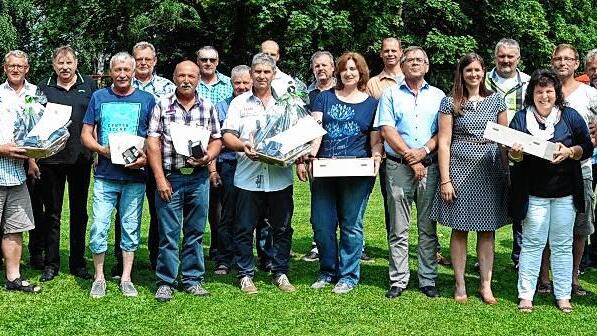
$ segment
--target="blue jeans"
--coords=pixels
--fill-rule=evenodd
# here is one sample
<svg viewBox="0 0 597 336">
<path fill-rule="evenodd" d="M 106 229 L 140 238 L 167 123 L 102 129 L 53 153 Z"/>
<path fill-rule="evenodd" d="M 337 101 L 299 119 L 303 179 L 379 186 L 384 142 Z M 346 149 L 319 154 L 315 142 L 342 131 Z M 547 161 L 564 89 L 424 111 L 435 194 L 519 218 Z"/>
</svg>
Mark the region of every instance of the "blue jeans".
<svg viewBox="0 0 597 336">
<path fill-rule="evenodd" d="M 168 202 L 162 199 L 157 191 L 155 197 L 158 218 L 159 248 L 156 270 L 157 284 L 162 285 L 176 286 L 179 264 L 182 270 L 182 279 L 183 287 L 187 288 L 202 282 L 205 270 L 202 242 L 208 213 L 209 195 L 209 182 L 207 168 L 196 168 L 194 173 L 190 175 L 183 175 L 177 172 L 170 174 L 167 178 L 172 188 L 172 199 Z M 182 260 L 179 260 L 179 241 L 181 230 L 183 234 Z"/>
<path fill-rule="evenodd" d="M 370 177 L 327 177 L 323 178 L 314 178 L 312 183 L 311 204 L 311 216 L 315 240 L 319 251 L 320 275 L 326 277 L 339 280 L 353 286 L 358 284 L 360 277 L 360 260 L 363 244 L 363 218 L 369 195 L 372 190 L 374 179 Z M 337 240 L 336 231 L 340 227 L 340 241 Z"/>
<path fill-rule="evenodd" d="M 573 203 L 572 196 L 557 198 L 544 198 L 529 196 L 529 205 L 527 215 L 523 223 L 522 245 L 519 262 L 518 294 L 520 299 L 533 300 L 540 268 L 543 250 L 548 240 L 551 251 L 551 268 L 553 277 L 555 299 L 570 299 L 571 295 L 572 273 L 573 260 L 572 255 L 573 227 L 576 213 Z"/>
<path fill-rule="evenodd" d="M 251 191 L 235 188 L 237 200 L 236 207 L 236 222 L 234 228 L 234 239 L 236 247 L 238 275 L 239 279 L 246 276 L 253 277 L 255 263 L 253 253 L 253 233 L 259 222 L 263 222 L 263 218 L 267 218 L 270 225 L 273 237 L 273 251 L 271 271 L 274 276 L 288 273 L 293 230 L 291 226 L 291 221 L 294 207 L 293 200 L 293 189 L 292 185 L 284 189 L 271 192 Z"/>
<path fill-rule="evenodd" d="M 128 252 L 135 252 L 139 246 L 141 222 L 145 188 L 145 184 L 140 182 L 110 180 L 106 179 L 96 178 L 94 182 L 93 191 L 93 221 L 90 232 L 90 249 L 93 254 L 99 254 L 104 253 L 107 249 L 107 238 L 110 225 L 112 212 L 120 198 L 119 207 L 120 219 L 122 224 L 121 229 L 122 238 L 120 244 L 121 249 Z"/>
</svg>

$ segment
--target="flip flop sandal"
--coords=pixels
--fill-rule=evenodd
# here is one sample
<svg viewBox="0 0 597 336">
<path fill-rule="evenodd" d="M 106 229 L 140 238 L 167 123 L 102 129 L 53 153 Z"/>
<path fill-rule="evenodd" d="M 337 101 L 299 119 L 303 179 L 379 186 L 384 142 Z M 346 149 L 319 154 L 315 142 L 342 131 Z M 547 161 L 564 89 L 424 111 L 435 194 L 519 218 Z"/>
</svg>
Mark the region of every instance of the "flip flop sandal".
<svg viewBox="0 0 597 336">
<path fill-rule="evenodd" d="M 42 288 L 38 286 L 30 283 L 28 281 L 24 280 L 21 278 L 16 278 L 16 279 L 12 281 L 6 280 L 6 284 L 5 286 L 7 290 L 12 291 L 20 291 L 28 293 L 40 293 Z"/>
<path fill-rule="evenodd" d="M 573 311 L 573 307 L 571 306 L 562 306 L 558 303 L 556 301 L 556 305 L 559 310 L 567 314 L 572 312 Z"/>
<path fill-rule="evenodd" d="M 533 310 L 533 306 L 531 305 L 518 305 L 518 309 L 520 313 L 531 313 Z"/>
</svg>

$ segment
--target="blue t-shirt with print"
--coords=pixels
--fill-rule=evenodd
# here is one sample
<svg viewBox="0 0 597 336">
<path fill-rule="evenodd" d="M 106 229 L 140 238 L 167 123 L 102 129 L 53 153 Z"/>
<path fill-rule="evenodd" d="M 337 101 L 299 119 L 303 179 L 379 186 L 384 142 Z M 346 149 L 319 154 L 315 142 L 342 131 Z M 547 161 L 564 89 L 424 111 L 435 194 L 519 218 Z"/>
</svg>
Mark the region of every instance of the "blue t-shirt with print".
<svg viewBox="0 0 597 336">
<path fill-rule="evenodd" d="M 85 124 L 92 125 L 96 125 L 98 143 L 103 146 L 108 145 L 108 135 L 114 133 L 125 133 L 142 137 L 147 137 L 148 126 L 152 111 L 155 105 L 155 98 L 149 93 L 136 89 L 130 94 L 126 96 L 120 96 L 114 93 L 112 88 L 108 87 L 94 92 L 88 106 L 83 122 Z M 130 169 L 126 168 L 122 165 L 111 164 L 111 160 L 99 154 L 98 164 L 95 170 L 95 177 L 104 179 L 128 181 L 145 181 L 145 170 L 141 169 Z"/>
<path fill-rule="evenodd" d="M 316 98 L 312 105 L 312 111 L 323 112 L 323 119 L 322 126 L 328 132 L 323 137 L 321 145 L 318 153 L 318 157 L 328 158 L 335 157 L 369 157 L 371 154 L 370 139 L 369 135 L 373 128 L 374 117 L 377 106 L 377 100 L 371 97 L 359 103 L 349 103 L 339 100 L 336 95 L 334 88 L 320 93 Z"/>
</svg>

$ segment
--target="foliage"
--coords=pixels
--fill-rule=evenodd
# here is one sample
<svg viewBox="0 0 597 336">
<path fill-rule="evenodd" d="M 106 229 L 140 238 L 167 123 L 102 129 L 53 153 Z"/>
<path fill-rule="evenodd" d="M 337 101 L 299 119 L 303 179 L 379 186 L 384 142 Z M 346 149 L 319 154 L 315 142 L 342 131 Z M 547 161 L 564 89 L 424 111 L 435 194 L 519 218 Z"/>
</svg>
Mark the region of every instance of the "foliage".
<svg viewBox="0 0 597 336">
<path fill-rule="evenodd" d="M 49 73 L 49 59 L 52 49 L 62 44 L 69 44 L 79 51 L 81 71 L 98 73 L 105 70 L 109 56 L 120 50 L 129 50 L 139 40 L 148 40 L 156 45 L 159 55 L 158 72 L 168 75 L 179 60 L 186 58 L 195 59 L 194 52 L 203 45 L 212 45 L 220 51 L 220 70 L 226 74 L 236 64 L 247 64 L 263 40 L 270 38 L 278 41 L 282 48 L 280 67 L 286 72 L 307 80 L 311 77 L 308 61 L 313 51 L 326 49 L 337 55 L 348 50 L 360 51 L 366 57 L 373 75 L 383 68 L 378 53 L 382 38 L 397 35 L 408 45 L 420 45 L 428 51 L 432 63 L 429 81 L 445 89 L 449 89 L 455 62 L 466 52 L 474 51 L 486 58 L 488 65 L 493 64 L 493 47 L 502 36 L 518 39 L 522 47 L 522 68 L 529 72 L 536 68 L 548 66 L 552 48 L 559 43 L 573 43 L 582 55 L 597 45 L 597 18 L 594 14 L 597 0 L 473 0 L 465 1 L 443 0 L 159 0 L 116 0 L 109 2 L 95 0 L 0 0 L 0 51 L 19 47 L 29 52 L 33 63 L 31 77 L 36 80 Z"/>
</svg>

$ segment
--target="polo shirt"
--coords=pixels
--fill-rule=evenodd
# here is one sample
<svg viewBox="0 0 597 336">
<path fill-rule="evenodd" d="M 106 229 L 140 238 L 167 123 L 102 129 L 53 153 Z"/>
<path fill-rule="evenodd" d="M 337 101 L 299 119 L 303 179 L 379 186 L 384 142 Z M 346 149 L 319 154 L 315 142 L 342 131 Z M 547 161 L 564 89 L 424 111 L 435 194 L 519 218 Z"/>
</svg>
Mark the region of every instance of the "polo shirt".
<svg viewBox="0 0 597 336">
<path fill-rule="evenodd" d="M 250 160 L 243 152 L 237 152 L 237 166 L 234 178 L 234 185 L 239 188 L 250 191 L 258 191 L 269 192 L 282 190 L 293 184 L 293 175 L 292 166 L 282 167 L 267 164 L 262 162 Z M 265 127 L 268 111 L 274 107 L 276 100 L 276 95 L 268 101 L 267 106 L 255 95 L 252 90 L 240 95 L 233 99 L 230 104 L 227 117 L 222 128 L 223 133 L 231 133 L 239 137 L 240 141 L 245 142 L 249 140 L 251 134 L 257 130 L 257 126 Z"/>
<path fill-rule="evenodd" d="M 388 88 L 403 81 L 404 77 L 403 75 L 396 76 L 392 76 L 388 74 L 384 70 L 379 74 L 369 79 L 367 86 L 367 93 L 376 99 L 380 99 L 384 91 Z"/>
<path fill-rule="evenodd" d="M 374 127 L 389 126 L 395 127 L 402 139 L 409 148 L 420 148 L 424 146 L 426 142 L 436 134 L 438 130 L 438 113 L 441 102 L 445 95 L 443 91 L 425 82 L 416 96 L 404 80 L 401 84 L 393 86 L 385 90 L 378 104 L 374 125 Z M 394 156 L 400 156 L 388 143 L 384 141 L 384 148 L 387 153 Z"/>
<path fill-rule="evenodd" d="M 91 160 L 91 152 L 82 145 L 80 137 L 84 117 L 93 92 L 97 90 L 96 82 L 90 76 L 83 76 L 77 72 L 75 84 L 68 90 L 58 85 L 57 78 L 55 74 L 38 84 L 40 89 L 46 95 L 48 102 L 71 106 L 72 110 L 70 119 L 71 123 L 68 127 L 70 135 L 63 150 L 48 158 L 40 160 L 41 163 L 52 164 L 74 164 L 80 156 L 87 160 Z"/>
</svg>

